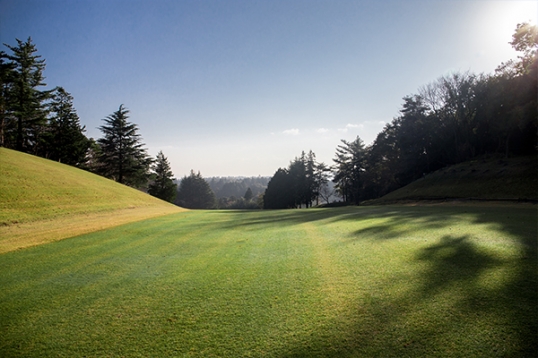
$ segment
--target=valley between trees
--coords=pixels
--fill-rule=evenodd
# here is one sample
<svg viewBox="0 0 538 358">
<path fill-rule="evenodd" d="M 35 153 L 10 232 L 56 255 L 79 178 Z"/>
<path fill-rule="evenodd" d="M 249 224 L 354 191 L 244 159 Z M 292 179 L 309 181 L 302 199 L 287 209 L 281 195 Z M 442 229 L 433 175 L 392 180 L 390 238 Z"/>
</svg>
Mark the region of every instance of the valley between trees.
<svg viewBox="0 0 538 358">
<path fill-rule="evenodd" d="M 518 24 L 510 43 L 520 56 L 499 65 L 494 74 L 449 73 L 403 97 L 400 114 L 386 125 L 371 144 L 366 145 L 359 136 L 336 147 L 333 163 L 319 163 L 314 152 L 306 149 L 285 165 L 287 157 L 271 178 L 205 178 L 194 169 L 178 181 L 164 152 L 150 158 L 137 124 L 130 122 L 128 106 L 122 104 L 104 111 L 100 138 L 88 138 L 67 88 L 45 85 L 45 64 L 31 38 L 0 50 L 0 348 L 1 357 L 176 357 L 484 357 L 538 357 L 538 271 L 537 180 L 538 120 L 538 27 L 525 23 Z M 478 198 L 474 203 L 415 203 L 436 198 Z M 207 210 L 203 209 L 268 209 L 263 210 Z M 344 207 L 320 208 L 321 203 Z"/>
<path fill-rule="evenodd" d="M 73 98 L 62 86 L 43 91 L 45 62 L 37 53 L 37 48 L 30 38 L 25 41 L 17 40 L 17 46 L 5 45 L 10 53 L 0 52 L 0 145 L 78 167 L 145 191 L 164 200 L 189 208 L 263 208 L 267 209 L 308 207 L 329 201 L 337 195 L 343 203 L 357 205 L 364 201 L 380 198 L 429 174 L 452 165 L 474 160 L 536 156 L 538 136 L 537 93 L 538 63 L 538 28 L 526 22 L 517 25 L 510 43 L 519 53 L 518 59 L 500 64 L 494 74 L 452 73 L 423 86 L 415 93 L 404 97 L 399 116 L 386 125 L 372 144 L 366 146 L 358 135 L 354 141 L 343 141 L 337 146 L 333 165 L 318 162 L 312 151 L 302 153 L 290 162 L 288 167 L 278 168 L 263 193 L 246 197 L 247 192 L 217 199 L 213 191 L 200 172 L 191 171 L 191 175 L 183 177 L 184 187 L 176 184 L 167 158 L 161 151 L 155 159 L 149 157 L 136 124 L 129 122 L 129 110 L 123 105 L 103 120 L 104 124 L 100 127 L 103 137 L 96 139 L 88 138 L 73 105 Z"/>
</svg>

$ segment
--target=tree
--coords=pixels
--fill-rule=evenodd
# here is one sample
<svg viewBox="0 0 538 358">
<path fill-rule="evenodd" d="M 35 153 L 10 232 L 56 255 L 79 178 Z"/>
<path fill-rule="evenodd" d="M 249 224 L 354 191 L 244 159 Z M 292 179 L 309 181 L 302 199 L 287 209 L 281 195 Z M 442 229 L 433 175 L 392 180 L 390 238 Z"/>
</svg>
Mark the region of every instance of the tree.
<svg viewBox="0 0 538 358">
<path fill-rule="evenodd" d="M 508 43 L 517 51 L 521 53 L 518 57 L 520 61 L 518 62 L 511 60 L 501 64 L 496 70 L 496 72 L 511 77 L 528 74 L 531 72 L 533 67 L 536 68 L 536 64 L 538 48 L 538 27 L 534 25 L 530 25 L 529 23 L 518 23 L 515 31 L 512 37 L 512 41 Z"/>
<path fill-rule="evenodd" d="M 296 207 L 295 197 L 293 189 L 293 182 L 288 170 L 279 168 L 270 180 L 265 191 L 263 199 L 263 209 L 284 209 Z"/>
<path fill-rule="evenodd" d="M 30 152 L 35 154 L 40 144 L 41 137 L 46 120 L 46 111 L 44 102 L 50 97 L 50 91 L 40 91 L 38 87 L 45 86 L 43 72 L 45 68 L 45 61 L 40 56 L 35 54 L 37 50 L 30 37 L 26 42 L 16 39 L 18 46 L 4 45 L 12 51 L 12 55 L 4 55 L 10 62 L 9 71 L 3 70 L 3 78 L 8 73 L 9 86 L 3 83 L 3 100 L 8 110 L 4 110 L 2 122 L 3 130 L 3 144 L 21 151 Z"/>
<path fill-rule="evenodd" d="M 153 172 L 154 180 L 149 184 L 148 191 L 149 194 L 169 202 L 173 202 L 176 196 L 177 190 L 177 185 L 173 181 L 173 174 L 170 167 L 168 160 L 161 151 L 157 155 L 156 159 L 153 165 Z"/>
<path fill-rule="evenodd" d="M 316 205 L 319 205 L 319 198 L 321 197 L 328 205 L 330 196 L 333 194 L 332 190 L 328 187 L 329 179 L 330 174 L 331 170 L 325 163 L 321 162 L 322 163 L 316 163 L 315 167 L 314 176 L 315 179 L 314 184 L 314 191 L 316 195 Z"/>
<path fill-rule="evenodd" d="M 336 170 L 333 181 L 336 183 L 336 187 L 342 196 L 345 202 L 354 203 L 359 206 L 362 181 L 362 174 L 365 170 L 365 164 L 366 150 L 363 142 L 358 135 L 355 140 L 351 142 L 344 140 L 340 141 L 344 144 L 337 145 L 336 158 L 333 159 L 336 164 Z"/>
<path fill-rule="evenodd" d="M 139 187 L 147 182 L 149 169 L 152 161 L 147 154 L 143 144 L 138 133 L 138 129 L 136 125 L 127 121 L 129 111 L 121 105 L 118 110 L 104 119 L 106 124 L 99 127 L 105 136 L 97 141 L 100 147 L 99 160 L 100 163 L 99 168 L 101 174 L 118 182 L 135 187 Z"/>
<path fill-rule="evenodd" d="M 307 180 L 306 165 L 306 161 L 305 154 L 306 153 L 302 152 L 300 157 L 296 157 L 290 164 L 288 169 L 289 183 L 290 181 L 292 199 L 294 207 L 299 207 L 303 204 L 308 203 L 309 191 Z"/>
<path fill-rule="evenodd" d="M 192 169 L 190 175 L 183 178 L 180 183 L 176 199 L 176 204 L 182 207 L 193 209 L 212 209 L 216 207 L 216 198 L 208 183 L 203 178 L 199 171 L 196 175 Z"/>
<path fill-rule="evenodd" d="M 9 130 L 8 126 L 14 127 L 15 122 L 12 117 L 10 100 L 13 92 L 13 85 L 15 72 L 14 71 L 15 65 L 9 61 L 8 55 L 4 51 L 0 51 L 0 146 L 4 147 L 9 146 L 10 143 L 14 143 L 14 137 L 12 140 L 8 140 L 10 132 L 13 135 L 15 131 Z"/>
<path fill-rule="evenodd" d="M 244 198 L 247 202 L 251 200 L 253 197 L 253 193 L 250 187 L 249 187 L 245 193 Z"/>
<path fill-rule="evenodd" d="M 318 168 L 315 158 L 315 154 L 310 150 L 307 156 L 303 150 L 300 157 L 296 157 L 289 165 L 288 169 L 279 168 L 269 182 L 264 195 L 264 208 L 270 209 L 283 208 L 295 208 L 304 206 L 311 207 L 313 202 L 319 195 L 320 188 L 323 184 L 324 177 L 322 172 L 327 170 L 324 164 Z"/>
<path fill-rule="evenodd" d="M 84 134 L 85 127 L 81 126 L 79 118 L 73 105 L 73 97 L 61 87 L 57 87 L 52 93 L 52 100 L 48 107 L 51 114 L 48 121 L 48 125 L 44 134 L 45 142 L 45 146 L 42 150 L 42 156 L 70 165 L 77 166 L 84 166 L 85 157 L 90 146 L 90 142 Z"/>
</svg>

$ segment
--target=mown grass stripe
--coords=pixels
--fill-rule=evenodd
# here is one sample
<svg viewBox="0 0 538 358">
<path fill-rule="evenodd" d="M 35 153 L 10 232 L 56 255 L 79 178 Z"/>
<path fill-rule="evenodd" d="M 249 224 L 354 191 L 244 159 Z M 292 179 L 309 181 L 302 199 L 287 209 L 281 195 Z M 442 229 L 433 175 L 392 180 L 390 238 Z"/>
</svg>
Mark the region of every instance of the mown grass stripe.
<svg viewBox="0 0 538 358">
<path fill-rule="evenodd" d="M 532 356 L 538 349 L 534 338 L 537 327 L 537 306 L 536 237 L 530 236 L 536 221 L 536 207 L 513 207 L 509 215 L 518 218 L 517 223 L 507 217 L 505 207 L 464 207 L 383 207 L 251 212 L 190 211 L 120 226 L 112 229 L 0 255 L 0 356 L 196 356 L 313 357 L 380 356 Z"/>
</svg>

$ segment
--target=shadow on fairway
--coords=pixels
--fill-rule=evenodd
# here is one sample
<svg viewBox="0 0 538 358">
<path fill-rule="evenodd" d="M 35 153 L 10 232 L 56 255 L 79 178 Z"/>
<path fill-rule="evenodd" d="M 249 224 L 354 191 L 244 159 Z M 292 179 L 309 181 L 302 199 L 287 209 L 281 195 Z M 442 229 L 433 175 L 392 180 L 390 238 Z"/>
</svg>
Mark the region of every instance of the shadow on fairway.
<svg viewBox="0 0 538 358">
<path fill-rule="evenodd" d="M 523 356 L 538 356 L 538 342 L 535 337 L 538 330 L 538 296 L 536 207 L 456 207 L 389 207 L 343 208 L 324 210 L 290 210 L 274 212 L 269 215 L 258 215 L 247 220 L 229 224 L 254 230 L 268 224 L 287 225 L 296 225 L 323 220 L 330 222 L 354 220 L 385 219 L 378 225 L 367 225 L 351 234 L 345 245 L 358 240 L 389 240 L 414 235 L 413 229 L 404 224 L 410 220 L 419 220 L 424 228 L 448 229 L 450 225 L 457 226 L 458 216 L 463 214 L 475 224 L 495 225 L 496 229 L 514 239 L 519 245 L 521 254 L 516 258 L 507 262 L 476 246 L 472 239 L 466 235 L 449 234 L 443 236 L 417 252 L 414 262 L 423 266 L 424 270 L 417 274 L 418 284 L 403 296 L 383 298 L 369 302 L 361 301 L 354 302 L 345 323 L 335 321 L 332 327 L 324 327 L 307 339 L 309 343 L 283 348 L 281 357 L 333 357 L 372 356 L 389 351 L 396 356 L 418 356 L 447 355 L 460 356 L 464 351 L 476 355 Z M 432 313 L 425 325 L 406 322 L 408 311 L 422 306 L 431 307 L 438 300 L 442 301 L 446 295 L 454 295 L 453 300 L 440 306 L 441 311 Z M 485 287 L 479 283 L 479 277 L 484 273 L 497 268 L 509 268 L 513 273 L 511 281 Z M 492 321 L 501 322 L 493 337 L 482 337 L 480 331 L 481 325 Z M 472 342 L 473 337 L 463 337 L 461 330 L 474 332 L 481 342 Z M 508 334 L 503 331 L 503 325 L 509 325 Z M 455 294 L 451 291 L 454 286 L 458 290 Z M 431 332 L 443 332 L 437 336 Z M 364 317 L 371 317 L 365 322 Z"/>
<path fill-rule="evenodd" d="M 495 289 L 486 289 L 477 284 L 480 274 L 490 269 L 499 267 L 507 263 L 478 251 L 467 237 L 444 236 L 439 243 L 421 250 L 415 259 L 427 265 L 428 269 L 419 276 L 420 284 L 412 291 L 401 297 L 379 299 L 369 302 L 357 301 L 349 312 L 351 324 L 336 322 L 329 330 L 325 329 L 312 336 L 309 343 L 300 347 L 286 347 L 286 352 L 280 357 L 334 357 L 381 356 L 387 352 L 396 357 L 463 356 L 505 356 L 530 357 L 538 354 L 538 344 L 536 340 L 537 324 L 536 261 L 529 262 L 529 258 L 522 258 L 517 264 L 517 273 L 513 280 Z M 458 287 L 457 299 L 449 305 L 441 305 L 442 311 L 432 312 L 424 324 L 406 322 L 409 311 L 435 302 L 448 294 L 452 295 L 451 287 Z M 518 337 L 510 337 L 501 326 L 494 332 L 495 336 L 485 337 L 479 332 L 485 321 L 501 318 L 503 325 L 510 326 L 508 332 L 518 332 Z M 476 332 L 467 337 L 462 335 L 461 331 Z M 474 334 L 481 339 L 474 343 Z"/>
</svg>

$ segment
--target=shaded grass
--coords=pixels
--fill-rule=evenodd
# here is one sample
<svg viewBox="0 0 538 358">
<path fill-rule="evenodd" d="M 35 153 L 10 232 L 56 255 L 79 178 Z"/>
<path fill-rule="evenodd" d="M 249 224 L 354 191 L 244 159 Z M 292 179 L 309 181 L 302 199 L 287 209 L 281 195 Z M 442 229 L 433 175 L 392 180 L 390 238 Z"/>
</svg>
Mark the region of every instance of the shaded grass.
<svg viewBox="0 0 538 358">
<path fill-rule="evenodd" d="M 274 211 L 193 211 L 164 216 L 58 242 L 0 255 L 0 356 L 210 356 L 327 357 L 377 356 L 534 356 L 538 351 L 536 337 L 537 325 L 536 206 L 377 207 Z"/>
<path fill-rule="evenodd" d="M 444 168 L 428 175 L 404 187 L 389 193 L 382 198 L 371 201 L 376 204 L 406 200 L 453 199 L 461 198 L 465 199 L 469 198 L 481 200 L 521 200 L 538 201 L 538 158 L 534 155 L 525 157 L 505 158 L 487 158 L 477 159 Z"/>
<path fill-rule="evenodd" d="M 126 223 L 184 210 L 139 191 L 85 171 L 56 162 L 0 147 L 0 253 L 47 242 L 54 241 Z"/>
</svg>

